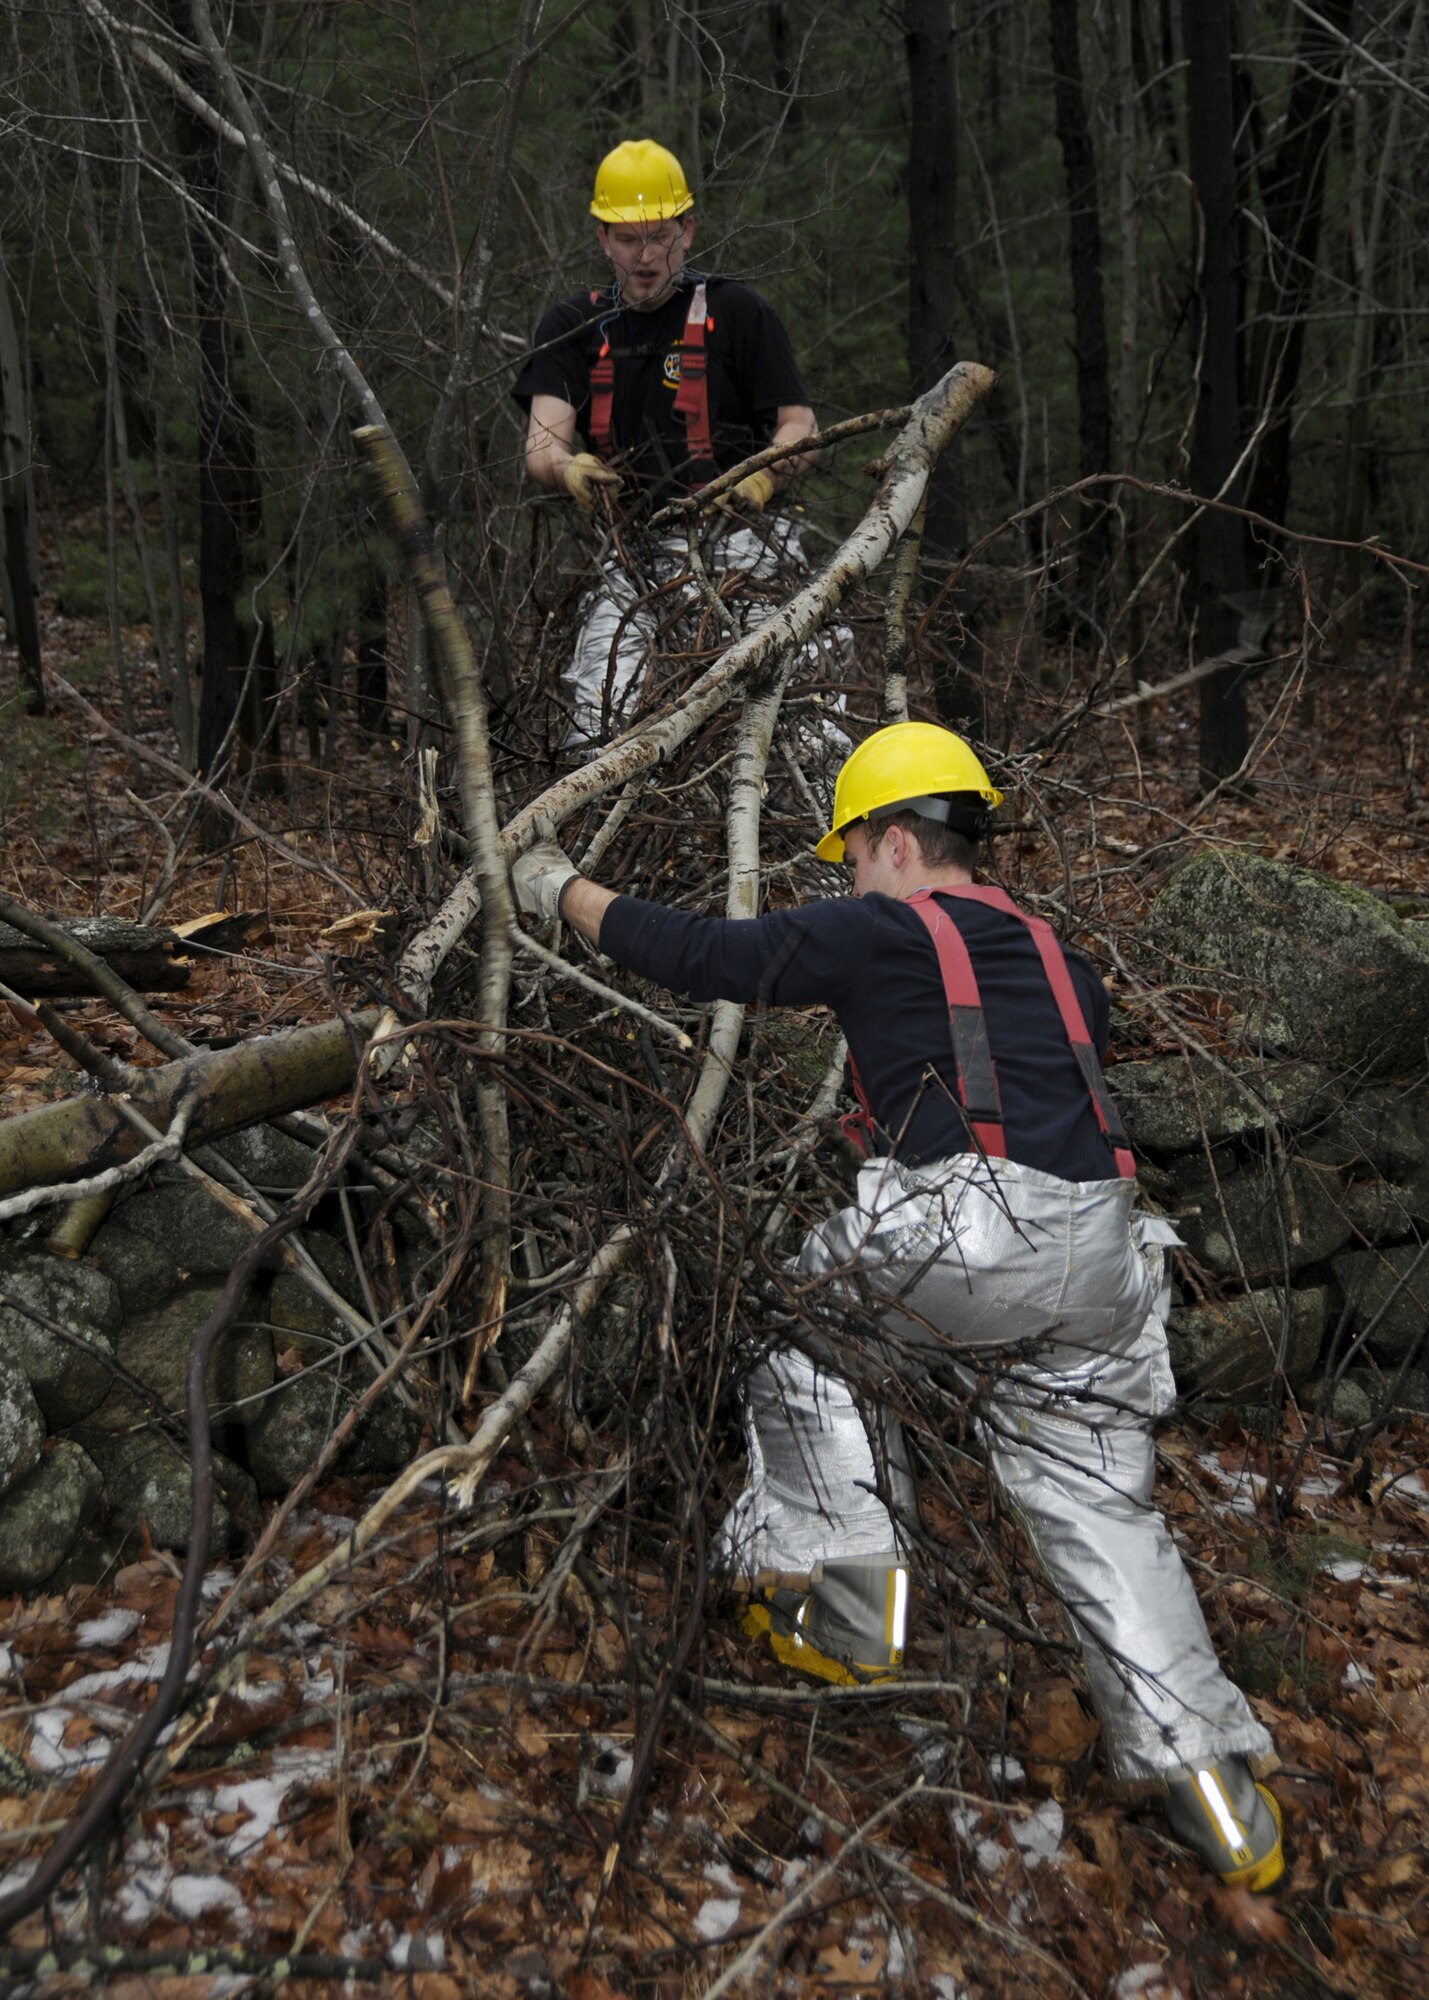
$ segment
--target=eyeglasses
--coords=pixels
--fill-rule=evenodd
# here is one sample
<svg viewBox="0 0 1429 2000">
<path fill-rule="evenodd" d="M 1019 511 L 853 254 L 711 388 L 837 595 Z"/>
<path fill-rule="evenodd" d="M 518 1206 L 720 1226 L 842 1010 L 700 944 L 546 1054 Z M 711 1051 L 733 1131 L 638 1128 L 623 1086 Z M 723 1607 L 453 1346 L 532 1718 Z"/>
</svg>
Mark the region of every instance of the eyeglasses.
<svg viewBox="0 0 1429 2000">
<path fill-rule="evenodd" d="M 620 249 L 642 249 L 648 245 L 670 250 L 684 235 L 684 223 L 678 220 L 668 220 L 655 225 L 606 225 L 606 234 L 609 241 Z"/>
</svg>

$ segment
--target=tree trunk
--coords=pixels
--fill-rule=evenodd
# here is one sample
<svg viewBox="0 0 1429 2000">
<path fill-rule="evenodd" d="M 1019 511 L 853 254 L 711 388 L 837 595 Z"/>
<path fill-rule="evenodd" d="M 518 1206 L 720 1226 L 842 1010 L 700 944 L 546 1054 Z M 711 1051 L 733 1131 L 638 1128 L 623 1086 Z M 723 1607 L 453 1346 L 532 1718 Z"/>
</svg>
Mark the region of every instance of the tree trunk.
<svg viewBox="0 0 1429 2000">
<path fill-rule="evenodd" d="M 917 397 L 938 382 L 956 362 L 954 318 L 957 293 L 956 244 L 958 91 L 953 0 L 904 0 L 903 17 L 910 106 L 908 189 L 910 249 L 908 355 L 911 392 Z M 934 667 L 935 696 L 942 719 L 951 726 L 981 730 L 982 694 L 965 658 L 972 638 L 973 605 L 961 592 L 943 623 L 941 659 Z M 929 484 L 924 547 L 930 566 L 946 570 L 966 546 L 966 509 L 960 454 L 956 440 L 940 459 Z"/>
<path fill-rule="evenodd" d="M 1061 147 L 1067 191 L 1079 416 L 1079 475 L 1084 477 L 1109 470 L 1111 463 L 1111 389 L 1103 288 L 1102 249 L 1096 164 L 1083 89 L 1078 0 L 1048 0 L 1057 133 Z M 1100 601 L 1109 580 L 1112 514 L 1105 499 L 1097 496 L 1082 503 L 1074 604 L 1077 614 L 1100 623 Z"/>
<path fill-rule="evenodd" d="M 38 589 L 37 535 L 24 356 L 11 306 L 3 250 L 0 244 L 0 514 L 3 518 L 3 541 L 0 545 L 0 580 L 4 583 L 3 607 L 11 639 L 17 646 L 26 712 L 40 716 L 45 710 L 40 638 L 37 609 Z"/>
<path fill-rule="evenodd" d="M 1335 534 L 1342 542 L 1359 543 L 1363 534 L 1370 441 L 1369 408 L 1373 361 L 1379 255 L 1390 188 L 1390 175 L 1398 146 L 1405 92 L 1404 75 L 1422 31 L 1426 0 L 1417 0 L 1405 41 L 1402 68 L 1391 88 L 1389 108 L 1377 157 L 1371 163 L 1370 144 L 1371 99 L 1362 91 L 1355 100 L 1355 169 L 1350 205 L 1350 231 L 1355 281 L 1355 317 L 1344 381 L 1345 430 L 1336 484 Z M 1342 665 L 1353 665 L 1358 651 L 1360 622 L 1359 595 L 1363 557 L 1359 547 L 1351 547 L 1344 553 L 1346 611 L 1341 625 L 1338 649 Z M 1331 550 L 1324 589 L 1326 601 L 1333 602 L 1339 551 Z M 1367 187 L 1373 188 L 1367 227 L 1362 210 Z"/>
<path fill-rule="evenodd" d="M 1237 339 L 1241 288 L 1236 261 L 1237 203 L 1231 58 L 1234 0 L 1184 0 L 1183 19 L 1187 61 L 1188 139 L 1198 250 L 1197 319 L 1199 362 L 1190 473 L 1194 492 L 1238 502 L 1241 482 L 1237 467 L 1241 445 Z M 1243 524 L 1236 516 L 1208 507 L 1188 534 L 1189 578 L 1198 656 L 1210 657 L 1229 652 L 1238 641 L 1240 613 L 1233 599 L 1246 588 Z M 1239 770 L 1247 753 L 1249 737 L 1242 667 L 1231 665 L 1202 682 L 1200 709 L 1200 773 L 1207 787 Z"/>
<path fill-rule="evenodd" d="M 1291 481 L 1291 435 L 1305 340 L 1305 314 L 1315 282 L 1329 152 L 1344 60 L 1343 38 L 1350 33 L 1354 0 L 1324 0 L 1320 10 L 1304 15 L 1281 143 L 1261 177 L 1267 245 L 1247 377 L 1249 412 L 1264 425 L 1249 482 L 1248 506 L 1280 523 L 1286 519 Z"/>
<path fill-rule="evenodd" d="M 232 341 L 229 323 L 229 281 L 221 237 L 226 179 L 219 136 L 181 100 L 175 107 L 177 153 L 190 204 L 187 229 L 198 345 L 197 417 L 199 493 L 199 583 L 202 665 L 198 727 L 198 765 L 202 775 L 219 778 L 228 759 L 237 711 L 241 661 L 237 605 L 242 575 L 238 452 L 234 421 Z M 187 41 L 190 27 L 187 0 L 169 0 L 169 17 L 174 30 Z M 187 81 L 198 90 L 205 80 L 201 67 L 191 60 L 183 65 Z"/>
</svg>

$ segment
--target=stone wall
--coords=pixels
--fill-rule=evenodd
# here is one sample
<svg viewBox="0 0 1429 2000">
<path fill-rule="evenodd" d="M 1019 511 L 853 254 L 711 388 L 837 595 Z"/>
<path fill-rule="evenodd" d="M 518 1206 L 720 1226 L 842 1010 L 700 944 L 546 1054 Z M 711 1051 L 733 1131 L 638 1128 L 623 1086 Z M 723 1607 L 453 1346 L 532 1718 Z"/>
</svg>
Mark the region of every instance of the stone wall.
<svg viewBox="0 0 1429 2000">
<path fill-rule="evenodd" d="M 1184 1395 L 1264 1402 L 1278 1372 L 1305 1402 L 1342 1427 L 1364 1424 L 1390 1406 L 1429 1410 L 1425 1341 L 1429 1296 L 1429 925 L 1368 893 L 1234 849 L 1197 856 L 1173 876 L 1152 904 L 1141 945 L 1146 969 L 1159 987 L 1200 993 L 1214 1025 L 1199 1049 L 1113 1066 L 1108 1078 L 1139 1156 L 1144 1195 L 1177 1221 L 1183 1240 L 1171 1326 L 1172 1359 Z"/>
<path fill-rule="evenodd" d="M 1157 896 L 1144 931 L 1145 965 L 1155 987 L 1210 995 L 1202 1047 L 1114 1065 L 1109 1078 L 1139 1155 L 1144 1198 L 1176 1220 L 1184 1240 L 1171 1327 L 1173 1365 L 1185 1396 L 1263 1404 L 1279 1378 L 1342 1427 L 1366 1423 L 1388 1403 L 1429 1409 L 1423 1340 L 1429 1313 L 1429 1169 L 1429 943 L 1424 928 L 1363 893 L 1250 856 L 1218 851 L 1186 865 Z M 66 1262 L 44 1249 L 45 1221 L 0 1240 L 0 1590 L 87 1580 L 144 1531 L 158 1544 L 183 1548 L 190 1514 L 183 1383 L 191 1344 L 250 1234 L 194 1182 L 169 1172 L 119 1201 L 82 1262 Z M 218 1555 L 255 1514 L 259 1497 L 284 1493 L 308 1467 L 371 1373 L 342 1321 L 274 1257 L 216 1351 L 208 1380 L 220 1490 L 210 1547 Z M 382 1473 L 399 1469 L 418 1446 L 417 1420 L 390 1388 L 338 1460 L 339 1471 Z M 312 1156 L 264 1129 L 220 1144 L 249 1180 L 279 1199 L 306 1179 Z M 362 1291 L 340 1236 L 311 1228 L 304 1238 L 332 1289 L 356 1306 Z"/>
<path fill-rule="evenodd" d="M 185 1548 L 191 1507 L 184 1382 L 191 1345 L 252 1233 L 193 1180 L 166 1172 L 116 1204 L 81 1262 L 56 1257 L 44 1247 L 45 1222 L 0 1241 L 0 1589 L 57 1588 L 93 1577 L 145 1530 L 156 1545 Z M 373 1371 L 351 1352 L 352 1337 L 340 1318 L 273 1253 L 214 1353 L 208 1381 L 217 1491 L 209 1551 L 217 1556 L 256 1518 L 258 1497 L 285 1493 L 308 1467 Z M 389 1391 L 375 1410 L 365 1415 L 337 1463 L 339 1471 L 381 1473 L 397 1470 L 416 1448 L 419 1427 L 411 1411 Z M 263 1128 L 223 1141 L 217 1148 L 257 1186 L 279 1199 L 306 1180 L 312 1155 Z M 332 1289 L 352 1305 L 362 1297 L 349 1251 L 332 1234 L 311 1228 L 303 1240 Z"/>
</svg>

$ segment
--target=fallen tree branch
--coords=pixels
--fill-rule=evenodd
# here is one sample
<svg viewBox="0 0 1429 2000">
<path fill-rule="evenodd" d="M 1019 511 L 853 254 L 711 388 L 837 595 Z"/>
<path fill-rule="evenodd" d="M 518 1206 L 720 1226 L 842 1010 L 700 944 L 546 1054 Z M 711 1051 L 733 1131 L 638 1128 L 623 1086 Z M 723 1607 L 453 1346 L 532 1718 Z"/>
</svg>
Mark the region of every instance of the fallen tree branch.
<svg viewBox="0 0 1429 2000">
<path fill-rule="evenodd" d="M 196 1145 L 264 1120 L 273 1114 L 345 1094 L 356 1076 L 360 1049 L 375 1024 L 375 1011 L 255 1038 L 225 1050 L 207 1050 L 155 1069 L 135 1071 L 128 1087 L 132 1103 L 156 1129 L 166 1130 L 180 1102 L 192 1101 L 190 1139 Z M 94 1163 L 99 1171 L 131 1158 L 144 1143 L 114 1102 L 104 1097 L 80 1096 L 0 1120 L 0 1196 L 35 1185 L 66 1182 Z"/>
</svg>

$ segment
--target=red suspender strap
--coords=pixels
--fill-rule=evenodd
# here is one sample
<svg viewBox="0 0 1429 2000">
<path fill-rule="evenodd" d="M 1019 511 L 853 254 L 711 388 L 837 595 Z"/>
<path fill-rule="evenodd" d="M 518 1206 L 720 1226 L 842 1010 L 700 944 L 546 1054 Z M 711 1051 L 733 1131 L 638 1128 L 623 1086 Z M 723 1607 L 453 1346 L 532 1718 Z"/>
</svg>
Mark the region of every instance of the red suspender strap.
<svg viewBox="0 0 1429 2000">
<path fill-rule="evenodd" d="M 850 1051 L 847 1058 L 851 1085 L 858 1109 L 843 1114 L 838 1121 L 842 1136 L 866 1157 L 872 1156 L 874 1148 L 874 1120 L 871 1106 L 865 1090 L 857 1064 Z"/>
<path fill-rule="evenodd" d="M 614 363 L 608 340 L 603 338 L 597 359 L 592 363 L 590 375 L 590 412 L 588 432 L 591 444 L 597 456 L 605 460 L 610 454 L 612 405 L 614 378 Z M 599 305 L 605 295 L 598 291 L 591 291 L 590 296 L 592 305 Z"/>
<path fill-rule="evenodd" d="M 927 927 L 937 953 L 948 1009 L 950 1034 L 956 1066 L 958 1092 L 979 1148 L 986 1157 L 1000 1159 L 1008 1157 L 1000 1096 L 976 980 L 967 947 L 956 925 L 932 903 L 930 892 L 921 891 L 908 902 Z"/>
<path fill-rule="evenodd" d="M 1133 1179 L 1137 1170 L 1122 1121 L 1108 1090 L 1060 944 L 1045 920 L 1022 911 L 1004 892 L 993 887 L 969 885 L 937 892 L 984 904 L 1018 919 L 1031 934 L 1100 1127 L 1111 1148 L 1119 1176 Z M 964 1089 L 965 1064 L 957 1017 L 960 1009 L 969 1006 L 977 1013 L 980 1042 L 985 1049 L 987 1041 L 977 986 L 965 945 L 951 920 L 941 922 L 930 891 L 924 889 L 908 900 L 927 926 L 938 954 L 947 995 L 960 1083 Z M 966 984 L 954 985 L 949 976 L 949 963 L 960 955 L 966 966 Z M 999 1123 L 997 1148 L 981 1140 L 990 1156 L 1006 1156 Z M 964 1103 L 977 1133 L 977 1110 L 965 1091 Z M 956 946 L 944 940 L 948 931 L 957 939 Z M 997 1102 L 995 1073 L 992 1078 L 993 1102 Z M 990 1054 L 986 1065 L 992 1073 Z"/>
<path fill-rule="evenodd" d="M 673 406 L 685 423 L 690 460 L 703 468 L 713 469 L 714 461 L 705 342 L 707 319 L 706 286 L 701 280 L 695 286 L 684 328 L 680 367 L 680 379 Z"/>
</svg>

